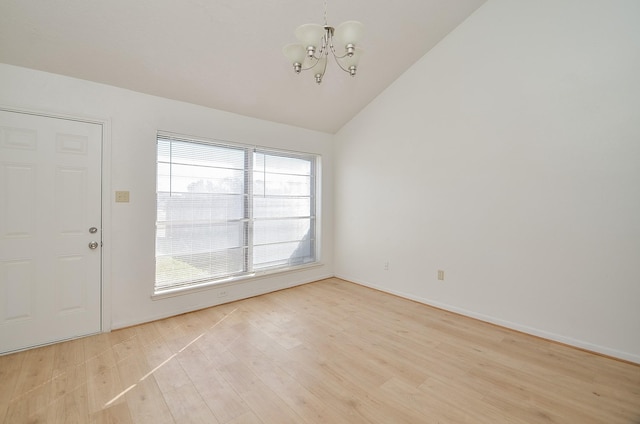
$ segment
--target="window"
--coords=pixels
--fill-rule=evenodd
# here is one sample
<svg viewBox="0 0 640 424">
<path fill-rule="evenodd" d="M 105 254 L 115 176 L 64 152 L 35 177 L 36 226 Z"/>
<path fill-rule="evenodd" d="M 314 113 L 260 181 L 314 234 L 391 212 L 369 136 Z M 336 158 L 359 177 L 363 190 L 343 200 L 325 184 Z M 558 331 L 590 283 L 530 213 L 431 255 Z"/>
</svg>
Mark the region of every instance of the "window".
<svg viewBox="0 0 640 424">
<path fill-rule="evenodd" d="M 156 292 L 182 287 L 186 287 L 264 272 L 284 270 L 300 265 L 316 262 L 316 176 L 319 159 L 316 155 L 270 150 L 257 147 L 231 145 L 220 142 L 187 139 L 160 133 L 157 139 L 157 211 L 156 234 Z"/>
</svg>

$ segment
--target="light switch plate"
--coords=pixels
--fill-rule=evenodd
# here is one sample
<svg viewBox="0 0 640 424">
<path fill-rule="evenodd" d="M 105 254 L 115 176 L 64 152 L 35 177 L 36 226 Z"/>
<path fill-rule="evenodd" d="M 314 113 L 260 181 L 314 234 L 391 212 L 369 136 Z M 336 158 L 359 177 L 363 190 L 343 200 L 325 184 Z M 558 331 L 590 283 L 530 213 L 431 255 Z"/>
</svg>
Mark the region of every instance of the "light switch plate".
<svg viewBox="0 0 640 424">
<path fill-rule="evenodd" d="M 128 191 L 116 191 L 115 194 L 115 201 L 121 203 L 128 203 L 130 198 L 130 192 Z"/>
</svg>

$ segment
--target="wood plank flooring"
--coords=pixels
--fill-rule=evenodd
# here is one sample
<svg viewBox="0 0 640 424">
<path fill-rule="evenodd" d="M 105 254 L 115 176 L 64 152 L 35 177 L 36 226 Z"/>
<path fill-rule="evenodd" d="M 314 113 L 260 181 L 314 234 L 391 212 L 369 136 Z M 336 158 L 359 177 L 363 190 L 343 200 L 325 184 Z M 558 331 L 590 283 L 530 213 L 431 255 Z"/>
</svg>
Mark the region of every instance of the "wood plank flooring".
<svg viewBox="0 0 640 424">
<path fill-rule="evenodd" d="M 238 424 L 257 423 L 440 423 L 575 423 L 640 424 L 640 366 L 618 361 L 469 319 L 337 279 L 331 279 L 125 329 L 0 357 L 0 423 L 208 423 Z"/>
</svg>

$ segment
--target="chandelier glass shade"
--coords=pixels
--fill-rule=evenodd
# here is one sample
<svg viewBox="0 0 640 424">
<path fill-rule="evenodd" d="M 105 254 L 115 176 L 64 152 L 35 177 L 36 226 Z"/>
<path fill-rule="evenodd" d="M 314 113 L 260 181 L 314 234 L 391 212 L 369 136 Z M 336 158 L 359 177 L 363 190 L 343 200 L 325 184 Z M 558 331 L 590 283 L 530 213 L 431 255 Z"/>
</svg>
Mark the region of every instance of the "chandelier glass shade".
<svg viewBox="0 0 640 424">
<path fill-rule="evenodd" d="M 295 35 L 300 43 L 290 44 L 283 48 L 283 53 L 292 64 L 295 72 L 299 74 L 303 71 L 312 70 L 317 84 L 321 83 L 326 70 L 329 53 L 333 56 L 339 68 L 355 77 L 362 50 L 358 45 L 364 33 L 364 25 L 357 21 L 347 21 L 341 24 L 336 28 L 327 25 L 325 20 L 325 25 L 313 24 L 305 24 L 298 27 L 295 31 Z"/>
</svg>

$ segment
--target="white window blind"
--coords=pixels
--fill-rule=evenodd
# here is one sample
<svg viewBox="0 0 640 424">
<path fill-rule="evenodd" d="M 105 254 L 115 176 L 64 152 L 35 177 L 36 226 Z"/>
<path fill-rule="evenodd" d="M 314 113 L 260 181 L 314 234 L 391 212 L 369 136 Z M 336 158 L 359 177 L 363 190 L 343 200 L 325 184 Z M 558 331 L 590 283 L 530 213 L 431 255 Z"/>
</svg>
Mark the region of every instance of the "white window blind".
<svg viewBox="0 0 640 424">
<path fill-rule="evenodd" d="M 159 134 L 157 142 L 157 211 L 156 234 L 156 292 L 251 274 L 259 271 L 282 270 L 316 261 L 316 177 L 318 159 L 315 155 L 286 152 L 188 139 Z"/>
</svg>

